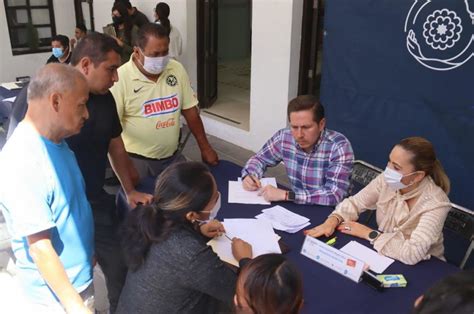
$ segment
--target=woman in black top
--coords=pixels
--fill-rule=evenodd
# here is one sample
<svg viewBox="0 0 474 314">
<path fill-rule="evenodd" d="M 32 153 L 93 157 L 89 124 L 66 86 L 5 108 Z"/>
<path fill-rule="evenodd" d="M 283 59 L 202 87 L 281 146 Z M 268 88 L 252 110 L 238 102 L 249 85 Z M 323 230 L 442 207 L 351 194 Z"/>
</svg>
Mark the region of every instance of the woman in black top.
<svg viewBox="0 0 474 314">
<path fill-rule="evenodd" d="M 138 207 L 129 213 L 125 224 L 123 245 L 126 259 L 129 265 L 129 270 L 116 313 L 213 313 L 225 311 L 226 307 L 230 310 L 235 290 L 237 274 L 225 265 L 206 243 L 210 238 L 221 235 L 224 231 L 223 225 L 216 220 L 205 221 L 213 217 L 218 209 L 220 196 L 214 178 L 205 165 L 197 162 L 188 162 L 172 164 L 161 174 L 156 184 L 153 203 L 147 206 Z M 233 239 L 232 248 L 235 258 L 239 261 L 252 257 L 252 247 L 242 240 Z"/>
</svg>

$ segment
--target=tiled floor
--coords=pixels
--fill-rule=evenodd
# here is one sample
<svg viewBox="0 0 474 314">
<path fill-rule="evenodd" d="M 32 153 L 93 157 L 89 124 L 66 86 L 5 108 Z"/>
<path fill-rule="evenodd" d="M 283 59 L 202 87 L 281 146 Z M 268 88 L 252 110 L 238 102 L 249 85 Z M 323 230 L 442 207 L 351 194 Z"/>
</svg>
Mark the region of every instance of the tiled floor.
<svg viewBox="0 0 474 314">
<path fill-rule="evenodd" d="M 202 110 L 203 114 L 209 116 L 222 122 L 247 131 L 249 130 L 250 112 L 250 58 L 238 60 L 218 63 L 218 84 L 217 88 L 218 94 L 217 98 L 214 104 L 209 108 Z"/>
</svg>

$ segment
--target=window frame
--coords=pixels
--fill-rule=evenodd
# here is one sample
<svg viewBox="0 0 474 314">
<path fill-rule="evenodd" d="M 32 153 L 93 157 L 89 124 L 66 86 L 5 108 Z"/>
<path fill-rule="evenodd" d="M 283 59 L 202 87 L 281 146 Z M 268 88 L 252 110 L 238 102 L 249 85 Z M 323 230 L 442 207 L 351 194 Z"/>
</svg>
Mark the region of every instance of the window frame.
<svg viewBox="0 0 474 314">
<path fill-rule="evenodd" d="M 47 5 L 31 5 L 29 0 L 25 0 L 26 4 L 24 5 L 9 5 L 8 0 L 4 0 L 4 3 L 7 23 L 10 40 L 11 49 L 13 56 L 19 55 L 40 53 L 49 52 L 51 51 L 51 38 L 56 35 L 56 30 L 53 0 L 47 0 Z M 19 29 L 27 29 L 29 23 L 24 23 L 17 25 L 12 25 L 12 19 L 8 17 L 13 11 L 22 10 L 27 10 L 28 22 L 32 22 L 32 10 L 37 9 L 48 9 L 50 22 L 49 24 L 32 24 L 35 29 L 46 27 L 51 28 L 51 37 L 43 38 L 40 42 L 38 49 L 31 49 L 28 44 L 14 45 L 13 38 L 14 38 L 13 33 Z"/>
</svg>

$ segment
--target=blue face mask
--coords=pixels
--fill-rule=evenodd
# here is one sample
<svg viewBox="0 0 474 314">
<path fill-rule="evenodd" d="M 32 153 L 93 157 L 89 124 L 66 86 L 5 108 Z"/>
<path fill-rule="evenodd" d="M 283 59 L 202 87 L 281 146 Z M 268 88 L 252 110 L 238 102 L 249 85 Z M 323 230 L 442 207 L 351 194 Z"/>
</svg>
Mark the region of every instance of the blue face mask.
<svg viewBox="0 0 474 314">
<path fill-rule="evenodd" d="M 58 59 L 62 57 L 64 53 L 62 48 L 52 48 L 52 53 L 54 56 L 54 57 L 58 58 Z"/>
</svg>

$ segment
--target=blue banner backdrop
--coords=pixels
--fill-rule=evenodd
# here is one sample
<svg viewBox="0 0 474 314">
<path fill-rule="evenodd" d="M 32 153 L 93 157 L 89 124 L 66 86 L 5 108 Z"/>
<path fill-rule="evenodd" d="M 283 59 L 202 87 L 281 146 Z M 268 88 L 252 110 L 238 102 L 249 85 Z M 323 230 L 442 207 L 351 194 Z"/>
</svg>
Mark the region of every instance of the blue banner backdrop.
<svg viewBox="0 0 474 314">
<path fill-rule="evenodd" d="M 474 210 L 474 26 L 474 0 L 331 0 L 326 2 L 321 98 L 327 112 L 328 127 L 344 133 L 351 141 L 357 158 L 384 168 L 391 148 L 401 139 L 410 136 L 423 136 L 433 142 L 438 156 L 452 182 L 451 201 Z"/>
</svg>

